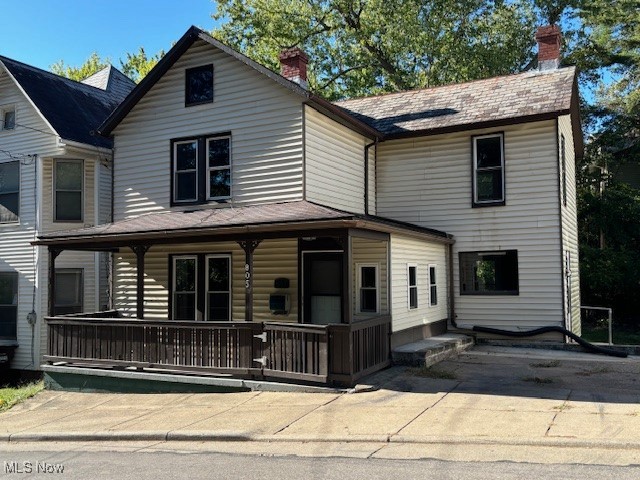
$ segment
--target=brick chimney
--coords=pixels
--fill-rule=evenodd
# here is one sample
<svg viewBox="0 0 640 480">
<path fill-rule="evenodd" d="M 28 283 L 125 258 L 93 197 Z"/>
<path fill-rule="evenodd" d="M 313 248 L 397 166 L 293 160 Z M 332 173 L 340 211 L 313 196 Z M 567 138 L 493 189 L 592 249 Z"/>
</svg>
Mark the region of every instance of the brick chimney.
<svg viewBox="0 0 640 480">
<path fill-rule="evenodd" d="M 281 75 L 290 80 L 298 84 L 304 88 L 308 88 L 307 77 L 307 69 L 308 57 L 300 48 L 296 47 L 282 51 L 279 56 L 281 67 Z"/>
<path fill-rule="evenodd" d="M 538 27 L 535 38 L 538 43 L 538 70 L 544 70 L 555 69 L 559 67 L 560 61 L 561 33 L 560 34 L 560 28 L 556 25 L 550 25 Z"/>
</svg>

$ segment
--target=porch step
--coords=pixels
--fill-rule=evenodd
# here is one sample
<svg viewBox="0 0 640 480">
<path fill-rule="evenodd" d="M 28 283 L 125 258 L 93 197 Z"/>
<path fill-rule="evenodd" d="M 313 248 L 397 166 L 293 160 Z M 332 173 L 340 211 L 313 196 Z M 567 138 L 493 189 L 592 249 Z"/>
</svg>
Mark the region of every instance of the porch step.
<svg viewBox="0 0 640 480">
<path fill-rule="evenodd" d="M 392 362 L 396 365 L 424 366 L 428 367 L 447 359 L 455 356 L 474 345 L 474 341 L 473 337 L 465 335 L 452 333 L 448 333 L 396 347 L 392 351 Z"/>
</svg>

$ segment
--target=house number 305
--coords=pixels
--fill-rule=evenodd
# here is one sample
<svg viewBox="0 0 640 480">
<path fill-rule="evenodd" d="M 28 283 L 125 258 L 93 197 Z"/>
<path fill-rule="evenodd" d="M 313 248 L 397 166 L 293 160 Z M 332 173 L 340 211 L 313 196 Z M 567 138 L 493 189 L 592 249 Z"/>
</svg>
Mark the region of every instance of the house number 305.
<svg viewBox="0 0 640 480">
<path fill-rule="evenodd" d="M 249 264 L 245 264 L 245 285 L 246 289 L 250 289 L 251 285 L 251 275 L 250 266 Z"/>
</svg>

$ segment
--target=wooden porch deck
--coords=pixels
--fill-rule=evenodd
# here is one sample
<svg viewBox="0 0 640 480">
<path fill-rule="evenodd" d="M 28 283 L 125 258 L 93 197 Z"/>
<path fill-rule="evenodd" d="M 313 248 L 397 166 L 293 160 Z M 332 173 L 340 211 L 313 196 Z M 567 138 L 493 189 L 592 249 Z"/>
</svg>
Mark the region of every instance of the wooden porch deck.
<svg viewBox="0 0 640 480">
<path fill-rule="evenodd" d="M 334 385 L 353 385 L 359 378 L 390 365 L 391 316 L 380 316 L 348 324 L 317 325 L 293 323 L 253 322 L 155 321 L 121 317 L 117 310 L 45 318 L 48 326 L 47 352 L 43 361 L 54 364 L 95 367 L 149 369 L 188 374 L 223 374 L 251 378 L 278 379 Z"/>
</svg>

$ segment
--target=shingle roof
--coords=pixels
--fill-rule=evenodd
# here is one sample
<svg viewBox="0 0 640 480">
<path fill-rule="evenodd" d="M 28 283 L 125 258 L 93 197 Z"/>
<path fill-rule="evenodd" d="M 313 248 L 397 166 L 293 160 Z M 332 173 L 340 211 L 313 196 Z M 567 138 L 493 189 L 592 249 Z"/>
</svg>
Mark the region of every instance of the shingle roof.
<svg viewBox="0 0 640 480">
<path fill-rule="evenodd" d="M 61 138 L 91 145 L 110 148 L 112 144 L 111 140 L 96 134 L 92 134 L 126 96 L 68 79 L 8 58 L 0 56 L 0 60 Z"/>
<path fill-rule="evenodd" d="M 214 208 L 204 208 L 197 210 L 171 211 L 149 214 L 93 227 L 64 231 L 49 232 L 39 235 L 37 244 L 51 244 L 57 241 L 70 242 L 83 240 L 106 240 L 141 235 L 147 238 L 168 238 L 172 236 L 202 231 L 214 234 L 223 234 L 225 229 L 250 226 L 255 227 L 277 224 L 308 223 L 337 220 L 367 220 L 377 223 L 440 237 L 447 238 L 447 233 L 378 217 L 355 214 L 323 206 L 306 201 L 289 202 L 236 207 Z M 284 224 L 281 229 L 286 230 Z"/>
<path fill-rule="evenodd" d="M 575 67 L 541 71 L 533 71 L 471 82 L 341 101 L 334 103 L 346 112 L 386 135 L 400 136 L 414 132 L 428 132 L 486 123 L 487 124 L 552 114 L 568 113 L 571 105 L 575 74 Z"/>
</svg>

